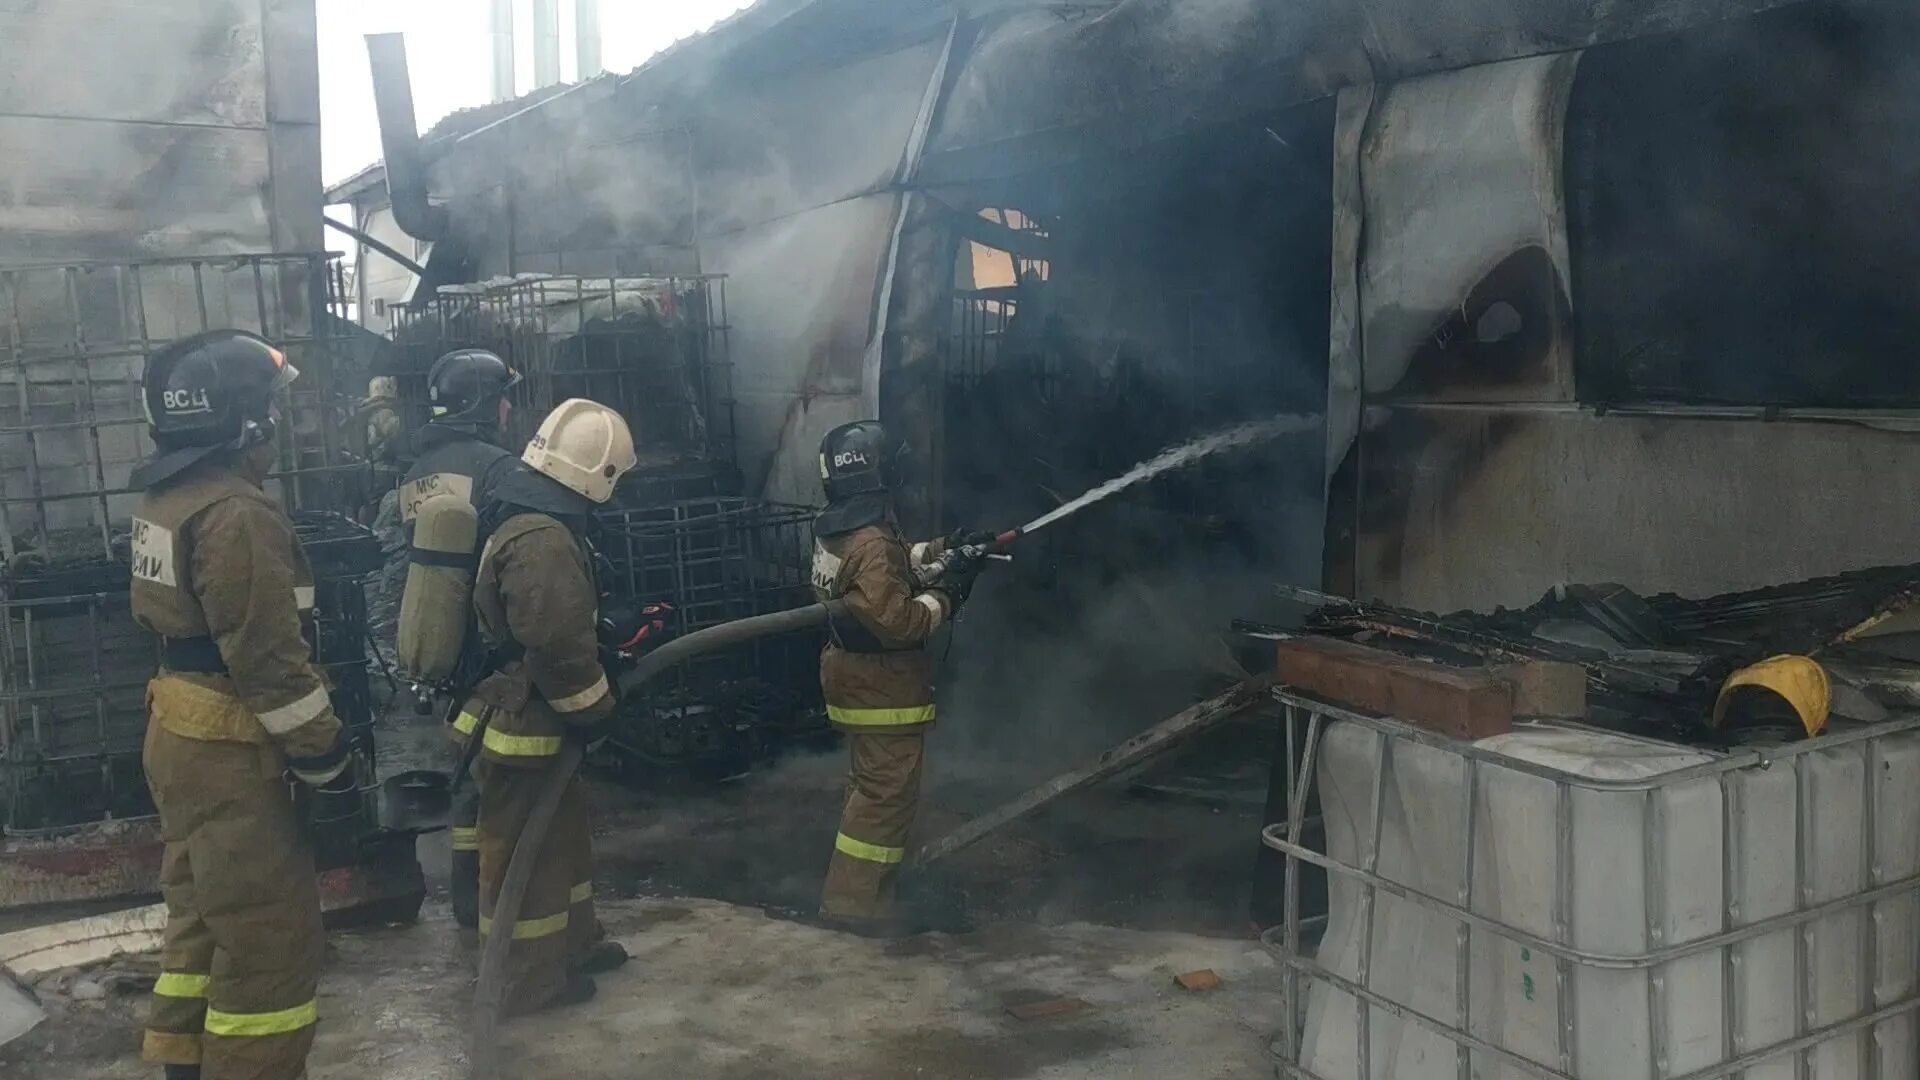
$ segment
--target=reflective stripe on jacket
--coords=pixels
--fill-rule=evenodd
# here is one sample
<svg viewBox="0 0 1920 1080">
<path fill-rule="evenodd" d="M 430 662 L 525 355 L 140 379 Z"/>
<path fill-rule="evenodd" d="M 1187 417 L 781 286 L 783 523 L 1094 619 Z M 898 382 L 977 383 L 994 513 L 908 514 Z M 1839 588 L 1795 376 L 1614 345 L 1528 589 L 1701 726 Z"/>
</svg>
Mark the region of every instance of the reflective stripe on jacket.
<svg viewBox="0 0 1920 1080">
<path fill-rule="evenodd" d="M 816 538 L 813 583 L 821 601 L 846 598 L 852 625 L 836 625 L 821 658 L 821 680 L 830 719 L 845 730 L 884 731 L 914 728 L 935 719 L 930 660 L 923 647 L 945 618 L 945 601 L 936 594 L 919 592 L 910 568 L 909 552 L 892 525 L 876 524 L 844 534 Z"/>
<path fill-rule="evenodd" d="M 470 735 L 484 713 L 488 717 L 481 747 L 489 758 L 507 764 L 536 764 L 558 752 L 568 726 L 588 726 L 606 716 L 615 705 L 612 688 L 600 663 L 596 630 L 597 596 L 588 555 L 571 530 L 551 515 L 527 512 L 510 517 L 495 530 L 482 552 L 473 598 L 480 631 L 491 649 L 517 644 L 522 656 L 482 680 L 454 723 L 456 736 Z"/>
<path fill-rule="evenodd" d="M 270 743 L 277 745 L 297 770 L 336 771 L 343 748 L 323 677 L 310 660 L 311 647 L 302 633 L 301 608 L 312 604 L 314 577 L 288 517 L 254 480 L 228 462 L 214 459 L 145 494 L 133 520 L 131 608 L 137 623 L 168 640 L 211 639 L 228 673 L 161 672 L 149 690 L 167 701 L 153 719 L 182 738 Z"/>
</svg>

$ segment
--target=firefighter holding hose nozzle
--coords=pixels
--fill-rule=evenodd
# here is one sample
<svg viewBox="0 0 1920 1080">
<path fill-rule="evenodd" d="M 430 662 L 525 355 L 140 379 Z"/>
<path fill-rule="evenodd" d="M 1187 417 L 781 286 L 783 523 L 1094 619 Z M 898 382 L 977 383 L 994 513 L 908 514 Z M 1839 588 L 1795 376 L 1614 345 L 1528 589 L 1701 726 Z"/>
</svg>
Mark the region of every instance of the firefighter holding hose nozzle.
<svg viewBox="0 0 1920 1080">
<path fill-rule="evenodd" d="M 587 1000 L 595 991 L 592 975 L 620 966 L 628 957 L 620 944 L 606 940 L 593 910 L 589 818 L 582 781 L 571 778 L 539 854 L 523 903 L 511 927 L 494 925 L 492 915 L 515 845 L 565 739 L 596 741 L 611 721 L 617 700 L 605 667 L 593 556 L 584 538 L 595 508 L 609 500 L 619 479 L 637 464 L 631 431 L 619 413 L 595 402 L 574 398 L 553 409 L 529 444 L 521 467 L 495 483 L 479 526 L 485 537 L 473 583 L 473 606 L 488 668 L 453 718 L 456 740 L 481 740 L 474 768 L 480 791 L 478 821 L 481 935 L 511 934 L 505 1007 L 515 1014 Z"/>
<path fill-rule="evenodd" d="M 895 884 L 918 805 L 926 733 L 935 716 L 928 639 L 961 608 L 981 564 L 978 559 L 954 559 L 949 552 L 977 539 L 965 536 L 907 546 L 898 532 L 891 495 L 901 449 L 877 420 L 842 425 L 827 434 L 820 448 L 820 467 L 828 504 L 816 520 L 812 583 L 820 601 L 846 600 L 846 614 L 829 620 L 829 640 L 821 657 L 821 683 L 831 722 L 848 736 L 850 771 L 844 807 L 822 894 L 820 916 L 825 924 L 866 936 L 888 936 L 900 931 L 893 912 Z M 929 566 L 942 565 L 937 581 L 923 580 Z"/>
</svg>

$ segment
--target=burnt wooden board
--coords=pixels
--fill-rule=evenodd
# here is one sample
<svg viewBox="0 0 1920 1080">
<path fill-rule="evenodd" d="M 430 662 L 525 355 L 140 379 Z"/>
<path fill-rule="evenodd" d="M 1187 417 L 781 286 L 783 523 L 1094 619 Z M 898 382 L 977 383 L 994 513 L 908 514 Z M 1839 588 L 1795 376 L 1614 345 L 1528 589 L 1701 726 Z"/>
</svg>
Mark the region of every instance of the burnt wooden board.
<svg viewBox="0 0 1920 1080">
<path fill-rule="evenodd" d="M 1461 738 L 1477 739 L 1509 731 L 1514 715 L 1514 685 L 1485 670 L 1451 668 L 1339 639 L 1307 637 L 1280 641 L 1277 646 L 1276 681 L 1334 703 L 1397 719 Z"/>
</svg>

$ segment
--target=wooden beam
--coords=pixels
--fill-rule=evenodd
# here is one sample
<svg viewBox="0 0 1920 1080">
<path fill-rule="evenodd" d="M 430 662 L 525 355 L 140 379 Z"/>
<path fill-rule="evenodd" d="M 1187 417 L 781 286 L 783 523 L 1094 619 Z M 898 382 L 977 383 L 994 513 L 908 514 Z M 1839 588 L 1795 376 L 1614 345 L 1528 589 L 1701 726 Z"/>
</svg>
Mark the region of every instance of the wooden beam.
<svg viewBox="0 0 1920 1080">
<path fill-rule="evenodd" d="M 1077 791 L 1146 761 L 1268 699 L 1269 681 L 1263 678 L 1239 683 L 1222 693 L 1197 704 L 1108 750 L 1090 764 L 1060 775 L 971 820 L 942 837 L 918 849 L 914 865 L 924 867 L 967 846 L 1071 792 Z"/>
<path fill-rule="evenodd" d="M 143 953 L 159 947 L 166 919 L 166 905 L 155 904 L 0 934 L 0 965 L 27 979 L 52 970 L 97 962 L 119 954 Z"/>
<path fill-rule="evenodd" d="M 1484 669 L 1452 668 L 1380 649 L 1331 638 L 1301 637 L 1277 642 L 1276 680 L 1337 704 L 1415 724 L 1459 738 L 1481 738 L 1510 730 L 1514 714 L 1514 686 Z"/>
</svg>

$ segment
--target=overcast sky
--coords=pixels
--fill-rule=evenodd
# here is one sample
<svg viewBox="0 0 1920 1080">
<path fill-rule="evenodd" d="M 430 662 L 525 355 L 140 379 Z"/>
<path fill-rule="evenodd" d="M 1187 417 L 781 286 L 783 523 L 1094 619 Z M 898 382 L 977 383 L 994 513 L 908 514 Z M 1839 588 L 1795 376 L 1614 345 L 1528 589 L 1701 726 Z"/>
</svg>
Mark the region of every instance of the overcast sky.
<svg viewBox="0 0 1920 1080">
<path fill-rule="evenodd" d="M 488 102 L 490 94 L 491 46 L 488 30 L 488 0 L 318 0 L 324 180 L 330 184 L 345 178 L 381 157 L 363 34 L 398 31 L 406 35 L 418 126 L 423 133 L 448 112 Z M 608 71 L 628 71 L 678 39 L 700 31 L 747 5 L 751 0 L 602 0 L 603 62 Z M 516 73 L 521 94 L 531 89 L 531 0 L 515 0 L 518 50 Z M 560 0 L 563 80 L 573 81 L 577 71 L 573 49 L 572 0 Z"/>
</svg>

